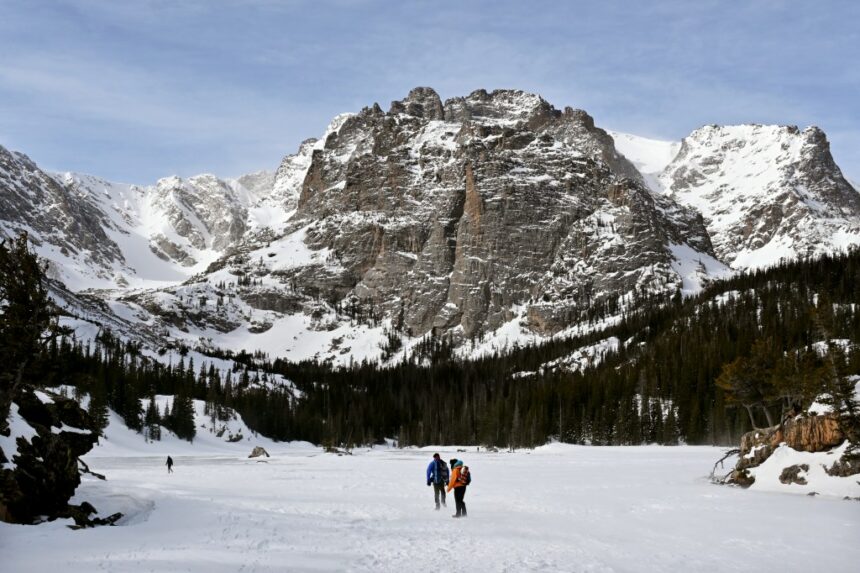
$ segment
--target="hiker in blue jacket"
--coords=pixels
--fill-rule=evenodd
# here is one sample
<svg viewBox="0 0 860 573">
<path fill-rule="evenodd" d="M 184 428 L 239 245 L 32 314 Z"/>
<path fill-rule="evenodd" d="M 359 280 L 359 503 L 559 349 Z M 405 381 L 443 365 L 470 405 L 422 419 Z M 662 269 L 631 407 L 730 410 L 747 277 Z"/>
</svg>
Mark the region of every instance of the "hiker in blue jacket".
<svg viewBox="0 0 860 573">
<path fill-rule="evenodd" d="M 441 458 L 439 454 L 435 453 L 432 460 L 426 470 L 427 486 L 433 486 L 434 490 L 435 509 L 440 510 L 440 496 L 441 498 L 441 506 L 446 506 L 446 488 L 449 478 L 449 469 L 447 465 Z"/>
</svg>

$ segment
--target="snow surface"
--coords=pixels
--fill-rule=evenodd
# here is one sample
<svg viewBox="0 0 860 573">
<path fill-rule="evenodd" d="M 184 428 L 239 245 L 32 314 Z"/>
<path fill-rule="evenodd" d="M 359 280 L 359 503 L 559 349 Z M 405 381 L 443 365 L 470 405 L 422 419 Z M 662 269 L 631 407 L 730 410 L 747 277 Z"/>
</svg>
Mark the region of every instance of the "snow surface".
<svg viewBox="0 0 860 573">
<path fill-rule="evenodd" d="M 105 434 L 85 459 L 101 458 L 151 456 L 172 456 L 241 455 L 248 455 L 255 446 L 261 446 L 268 450 L 277 443 L 250 431 L 238 415 L 234 419 L 224 422 L 219 421 L 213 422 L 204 412 L 205 405 L 203 401 L 194 400 L 196 435 L 192 443 L 181 439 L 165 428 L 161 428 L 162 436 L 160 440 L 149 441 L 141 434 L 127 428 L 119 416 L 111 410 L 109 414 L 109 424 Z M 164 413 L 166 404 L 172 407 L 174 396 L 157 395 L 156 401 L 160 414 Z M 240 441 L 228 442 L 228 438 L 241 436 Z M 149 402 L 142 399 L 142 404 L 145 409 Z M 223 429 L 221 437 L 216 434 Z"/>
<path fill-rule="evenodd" d="M 90 501 L 103 517 L 118 511 L 125 515 L 116 525 L 72 532 L 67 519 L 30 527 L 0 523 L 0 544 L 4 572 L 107 570 L 121 572 L 156 571 L 409 571 L 457 568 L 478 571 L 783 571 L 785 562 L 798 570 L 821 566 L 830 572 L 851 571 L 859 558 L 860 505 L 832 496 L 860 496 L 860 486 L 845 478 L 820 479 L 817 454 L 779 450 L 756 470 L 757 480 L 751 491 L 710 484 L 707 474 L 722 450 L 710 447 L 585 447 L 554 443 L 531 451 L 491 452 L 473 447 L 362 448 L 349 455 L 333 455 L 305 442 L 279 443 L 253 433 L 236 415 L 219 437 L 201 402 L 195 401 L 197 436 L 191 444 L 164 430 L 161 441 L 149 441 L 126 427 L 114 412 L 99 444 L 84 459 L 92 470 L 107 475 L 107 482 L 85 475 L 73 502 Z M 469 519 L 452 521 L 453 499 L 443 511 L 433 511 L 432 491 L 424 483 L 424 471 L 433 451 L 464 459 L 475 477 L 466 497 Z M 816 487 L 778 484 L 782 463 L 810 463 L 809 479 Z M 13 405 L 11 421 L 14 435 L 33 436 Z M 817 497 L 756 493 L 755 489 L 822 493 Z M 272 457 L 248 459 L 253 446 L 263 446 Z M 175 459 L 174 473 L 168 475 L 165 464 L 167 454 Z M 172 397 L 156 396 L 161 411 Z"/>
<path fill-rule="evenodd" d="M 106 474 L 108 482 L 85 477 L 76 499 L 91 501 L 103 516 L 119 510 L 125 514 L 119 525 L 72 532 L 63 521 L 35 526 L 0 525 L 0 542 L 5 572 L 109 570 L 119 572 L 156 571 L 416 571 L 420 570 L 509 571 L 854 571 L 860 556 L 860 504 L 839 499 L 759 493 L 709 484 L 706 474 L 721 450 L 708 447 L 582 447 L 554 444 L 532 451 L 491 453 L 439 448 L 444 458 L 463 457 L 475 476 L 466 496 L 469 519 L 452 521 L 453 498 L 444 511 L 434 511 L 431 489 L 424 484 L 424 471 L 433 449 L 364 449 L 351 456 L 331 455 L 306 445 L 271 445 L 266 463 L 246 458 L 249 445 L 224 444 L 218 456 L 189 448 L 169 450 L 176 463 L 174 474 L 167 475 L 163 455 L 145 455 L 131 443 L 105 454 L 85 458 L 92 470 Z"/>
<path fill-rule="evenodd" d="M 672 266 L 682 280 L 682 296 L 692 296 L 698 294 L 704 287 L 708 281 L 719 279 L 729 279 L 732 275 L 731 269 L 716 259 L 706 254 L 696 251 L 686 244 L 671 244 L 669 248 L 674 259 Z"/>
<path fill-rule="evenodd" d="M 616 149 L 632 163 L 641 174 L 652 191 L 661 191 L 663 187 L 657 176 L 673 161 L 681 147 L 681 142 L 658 140 L 620 132 L 608 131 L 614 141 Z"/>
<path fill-rule="evenodd" d="M 593 344 L 582 347 L 569 354 L 543 364 L 541 367 L 541 371 L 560 369 L 565 371 L 574 372 L 580 371 L 600 364 L 608 353 L 617 351 L 619 347 L 620 342 L 617 337 L 612 336 Z"/>
</svg>

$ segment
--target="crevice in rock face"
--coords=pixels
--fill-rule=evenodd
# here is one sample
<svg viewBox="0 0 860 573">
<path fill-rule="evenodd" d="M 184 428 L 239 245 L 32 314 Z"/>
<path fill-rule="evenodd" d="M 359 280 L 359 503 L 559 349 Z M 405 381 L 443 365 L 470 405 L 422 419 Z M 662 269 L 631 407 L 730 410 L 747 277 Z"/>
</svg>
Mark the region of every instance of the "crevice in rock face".
<svg viewBox="0 0 860 573">
<path fill-rule="evenodd" d="M 494 235 L 499 229 L 504 228 L 506 219 L 504 203 L 496 204 L 488 211 L 481 194 L 475 164 L 470 160 L 465 163 L 463 170 L 464 186 L 463 211 L 457 226 L 456 245 L 446 307 L 434 324 L 434 328 L 440 330 L 462 325 L 464 336 L 469 337 L 486 328 L 490 329 L 495 325 L 486 325 L 493 299 L 493 269 L 500 238 Z M 503 162 L 483 165 L 483 173 L 495 176 L 505 173 L 507 167 Z M 485 229 L 490 229 L 491 238 L 485 235 Z"/>
<path fill-rule="evenodd" d="M 297 213 L 304 214 L 310 202 L 323 188 L 323 164 L 324 158 L 322 150 L 314 150 L 312 154 L 311 164 L 305 176 L 297 204 Z"/>
<path fill-rule="evenodd" d="M 471 161 L 467 161 L 464 170 L 465 190 L 464 213 L 468 216 L 470 224 L 474 227 L 476 235 L 480 234 L 481 220 L 483 212 L 483 207 L 482 200 L 476 186 L 474 173 Z"/>
<path fill-rule="evenodd" d="M 416 333 L 426 332 L 432 328 L 440 330 L 437 317 L 450 299 L 451 293 L 451 280 L 455 268 L 460 247 L 459 236 L 459 228 L 464 217 L 466 201 L 466 187 L 455 187 L 449 195 L 448 212 L 436 218 L 431 235 L 422 251 L 422 258 L 429 255 L 435 262 L 427 275 L 430 280 L 444 280 L 436 294 L 431 299 L 420 295 L 413 297 L 408 311 L 410 330 Z"/>
</svg>

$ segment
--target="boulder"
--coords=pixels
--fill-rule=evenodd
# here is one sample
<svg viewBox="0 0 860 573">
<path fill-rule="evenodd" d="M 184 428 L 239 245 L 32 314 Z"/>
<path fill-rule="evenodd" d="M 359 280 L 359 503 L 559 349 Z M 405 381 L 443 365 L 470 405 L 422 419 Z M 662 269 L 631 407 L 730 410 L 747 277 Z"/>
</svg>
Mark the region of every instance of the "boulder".
<svg viewBox="0 0 860 573">
<path fill-rule="evenodd" d="M 260 446 L 255 446 L 251 453 L 248 457 L 253 458 L 264 456 L 268 458 L 270 456 L 264 448 Z"/>
<path fill-rule="evenodd" d="M 743 435 L 741 439 L 740 456 L 736 469 L 741 470 L 759 465 L 769 458 L 775 448 L 779 446 L 782 434 L 778 426 L 764 429 L 754 430 Z"/>
<path fill-rule="evenodd" d="M 755 477 L 751 475 L 747 469 L 737 469 L 733 471 L 731 476 L 727 483 L 732 483 L 740 486 L 745 488 L 751 486 L 755 481 Z"/>
<path fill-rule="evenodd" d="M 805 473 L 808 472 L 809 468 L 808 464 L 802 464 L 798 465 L 796 464 L 783 469 L 779 478 L 779 481 L 784 484 L 791 484 L 806 485 L 807 481 L 801 472 Z"/>
<path fill-rule="evenodd" d="M 845 454 L 830 467 L 825 470 L 828 475 L 836 477 L 845 477 L 860 474 L 860 456 L 857 455 Z"/>
<path fill-rule="evenodd" d="M 842 443 L 846 438 L 839 425 L 838 419 L 832 414 L 795 418 L 785 422 L 782 432 L 782 440 L 790 447 L 798 451 L 815 452 L 826 451 Z"/>
</svg>

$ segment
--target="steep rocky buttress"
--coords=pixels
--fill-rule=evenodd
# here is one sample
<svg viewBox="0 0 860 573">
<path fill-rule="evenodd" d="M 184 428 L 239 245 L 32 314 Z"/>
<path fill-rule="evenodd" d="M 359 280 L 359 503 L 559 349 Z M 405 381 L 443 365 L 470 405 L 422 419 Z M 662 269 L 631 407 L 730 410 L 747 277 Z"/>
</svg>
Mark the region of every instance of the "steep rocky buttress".
<svg viewBox="0 0 860 573">
<path fill-rule="evenodd" d="M 673 266 L 673 245 L 684 245 L 707 260 L 714 256 L 707 233 L 698 214 L 648 191 L 634 167 L 614 149 L 612 139 L 582 110 L 557 110 L 539 97 L 517 91 L 477 92 L 443 102 L 430 88 L 418 88 L 385 112 L 377 105 L 337 121 L 313 148 L 291 222 L 310 250 L 326 253 L 327 262 L 279 268 L 277 259 L 263 260 L 253 272 L 291 286 L 291 292 L 308 293 L 333 302 L 351 298 L 390 319 L 408 335 L 453 331 L 467 337 L 492 330 L 523 313 L 531 329 L 548 335 L 578 321 L 593 303 L 635 293 L 674 291 L 683 283 Z M 298 156 L 307 156 L 307 145 Z"/>
</svg>

